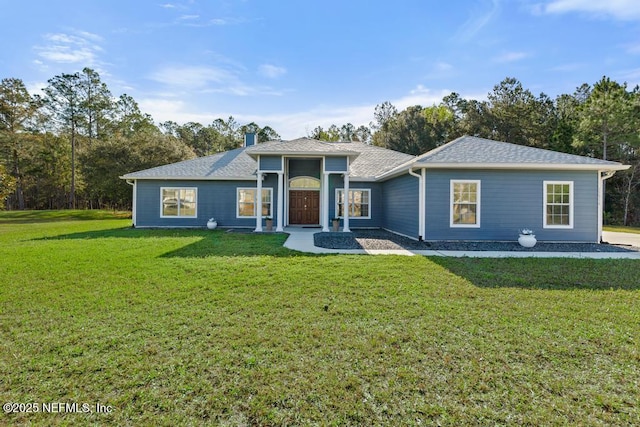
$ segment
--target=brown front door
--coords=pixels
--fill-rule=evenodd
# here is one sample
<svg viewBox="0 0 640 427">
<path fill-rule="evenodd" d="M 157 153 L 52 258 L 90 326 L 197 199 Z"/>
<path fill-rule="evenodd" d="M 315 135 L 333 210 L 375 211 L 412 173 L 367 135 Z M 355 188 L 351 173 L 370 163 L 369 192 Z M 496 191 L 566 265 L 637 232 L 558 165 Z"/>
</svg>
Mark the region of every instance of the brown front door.
<svg viewBox="0 0 640 427">
<path fill-rule="evenodd" d="M 289 190 L 289 224 L 319 224 L 319 200 L 320 198 L 319 191 L 297 190 Z"/>
</svg>

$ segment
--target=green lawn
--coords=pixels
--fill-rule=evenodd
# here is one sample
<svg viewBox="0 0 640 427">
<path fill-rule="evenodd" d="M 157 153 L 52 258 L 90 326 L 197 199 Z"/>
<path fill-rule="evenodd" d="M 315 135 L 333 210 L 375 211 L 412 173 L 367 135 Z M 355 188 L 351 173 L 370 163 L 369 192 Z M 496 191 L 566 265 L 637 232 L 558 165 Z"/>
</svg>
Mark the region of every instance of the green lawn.
<svg viewBox="0 0 640 427">
<path fill-rule="evenodd" d="M 389 256 L 314 256 L 295 253 L 280 247 L 286 236 L 245 234 L 200 230 L 132 230 L 129 221 L 107 213 L 0 213 L 0 394 L 4 402 L 100 404 L 112 406 L 112 413 L 40 413 L 0 414 L 0 424 L 65 425 L 366 425 L 638 425 L 640 416 L 640 262 L 632 260 L 512 259 L 459 259 Z"/>
<path fill-rule="evenodd" d="M 604 226 L 603 229 L 604 231 L 621 232 L 640 234 L 640 227 L 618 226 Z"/>
</svg>

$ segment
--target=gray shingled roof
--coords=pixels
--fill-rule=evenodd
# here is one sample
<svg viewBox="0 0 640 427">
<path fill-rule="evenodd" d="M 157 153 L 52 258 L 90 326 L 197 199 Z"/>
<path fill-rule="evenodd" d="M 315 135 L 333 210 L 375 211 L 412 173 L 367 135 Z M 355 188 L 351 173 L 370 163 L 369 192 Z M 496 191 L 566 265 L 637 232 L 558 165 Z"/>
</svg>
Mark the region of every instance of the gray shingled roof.
<svg viewBox="0 0 640 427">
<path fill-rule="evenodd" d="M 619 163 L 592 158 L 514 144 L 469 136 L 463 136 L 431 151 L 417 158 L 414 166 L 447 165 L 484 165 L 497 164 L 554 165 L 589 165 L 609 167 L 621 166 Z"/>
<path fill-rule="evenodd" d="M 260 154 L 309 155 L 348 155 L 350 159 L 351 179 L 370 179 L 393 176 L 402 172 L 411 167 L 459 167 L 463 168 L 486 167 L 534 167 L 561 166 L 594 169 L 622 170 L 627 166 L 613 162 L 474 137 L 464 136 L 418 157 L 386 149 L 357 142 L 327 142 L 304 138 L 288 141 L 271 141 L 253 146 L 131 173 L 121 178 L 128 179 L 255 179 L 257 164 L 255 157 Z"/>
<path fill-rule="evenodd" d="M 415 158 L 415 156 L 387 149 L 358 142 L 350 143 L 337 143 L 344 145 L 347 149 L 355 151 L 361 154 L 350 163 L 351 177 L 372 178 L 383 174 Z"/>
<path fill-rule="evenodd" d="M 346 155 L 355 156 L 360 153 L 351 150 L 346 146 L 349 144 L 322 141 L 309 138 L 299 138 L 288 141 L 270 141 L 251 146 L 246 149 L 247 154 L 251 156 L 262 154 L 307 154 L 330 155 Z"/>
<path fill-rule="evenodd" d="M 212 155 L 157 167 L 127 174 L 121 177 L 125 179 L 152 179 L 173 178 L 196 179 L 208 179 L 255 178 L 256 167 L 257 162 L 245 153 L 245 148 L 240 148 L 229 151 Z"/>
<path fill-rule="evenodd" d="M 124 175 L 123 179 L 172 179 L 176 178 L 189 179 L 255 179 L 257 163 L 253 157 L 259 154 L 336 155 L 348 155 L 351 159 L 351 178 L 372 178 L 394 168 L 414 158 L 414 156 L 361 143 L 326 142 L 305 138 L 301 138 L 290 141 L 272 141 L 245 148 L 241 148 L 222 153 L 157 167 Z"/>
</svg>

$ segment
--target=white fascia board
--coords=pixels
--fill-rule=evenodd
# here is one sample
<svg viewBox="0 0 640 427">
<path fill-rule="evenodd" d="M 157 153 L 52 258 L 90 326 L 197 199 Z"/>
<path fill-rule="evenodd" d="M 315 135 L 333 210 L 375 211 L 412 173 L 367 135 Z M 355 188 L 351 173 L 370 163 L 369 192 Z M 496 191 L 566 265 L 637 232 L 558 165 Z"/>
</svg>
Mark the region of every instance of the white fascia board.
<svg viewBox="0 0 640 427">
<path fill-rule="evenodd" d="M 377 182 L 378 180 L 374 177 L 355 177 L 352 175 L 350 175 L 350 182 Z"/>
<path fill-rule="evenodd" d="M 629 169 L 630 165 L 614 164 L 610 165 L 596 164 L 556 164 L 534 163 L 436 163 L 422 164 L 412 161 L 408 164 L 402 165 L 394 169 L 376 177 L 376 180 L 385 180 L 407 173 L 408 170 L 413 168 L 420 169 L 466 169 L 475 170 L 482 169 L 505 170 L 563 170 L 604 171 L 616 171 Z"/>
<path fill-rule="evenodd" d="M 359 157 L 360 153 L 359 152 L 351 151 L 332 151 L 328 152 L 310 151 L 262 151 L 258 152 L 251 152 L 246 154 L 253 158 L 261 155 L 265 155 L 274 156 L 272 155 L 291 157 L 336 157 L 347 156 L 351 158 Z"/>
<path fill-rule="evenodd" d="M 414 165 L 412 160 L 410 163 L 402 165 L 394 169 L 376 177 L 375 176 L 375 181 L 383 181 L 389 179 L 408 173 L 409 170 L 414 169 L 422 169 L 427 167 L 422 165 L 420 166 Z"/>
<path fill-rule="evenodd" d="M 181 176 L 149 177 L 132 177 L 125 175 L 120 177 L 120 179 L 147 180 L 182 180 L 205 181 L 234 181 L 245 180 L 254 181 L 257 179 L 255 175 L 242 177 L 213 177 L 191 176 Z"/>
<path fill-rule="evenodd" d="M 629 168 L 629 165 L 615 164 L 610 165 L 600 164 L 558 164 L 536 163 L 433 163 L 421 165 L 417 164 L 413 167 L 421 167 L 429 169 L 506 169 L 529 170 L 591 170 L 595 171 L 602 170 L 625 170 Z"/>
</svg>

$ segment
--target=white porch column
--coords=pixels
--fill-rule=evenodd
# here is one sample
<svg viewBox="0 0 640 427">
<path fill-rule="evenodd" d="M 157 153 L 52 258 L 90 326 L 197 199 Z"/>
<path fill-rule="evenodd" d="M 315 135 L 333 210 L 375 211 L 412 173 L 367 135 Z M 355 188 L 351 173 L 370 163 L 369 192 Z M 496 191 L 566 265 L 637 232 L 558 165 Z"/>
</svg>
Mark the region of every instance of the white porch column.
<svg viewBox="0 0 640 427">
<path fill-rule="evenodd" d="M 420 206 L 420 236 L 424 241 L 426 238 L 426 208 L 427 210 L 426 201 L 426 170 L 424 167 L 421 171 L 420 190 L 421 205 Z"/>
<path fill-rule="evenodd" d="M 608 171 L 598 171 L 599 176 L 598 189 L 598 241 L 595 243 L 602 243 L 603 214 L 604 210 L 605 192 L 605 180 L 611 178 L 615 173 L 615 171 L 610 170 Z"/>
<path fill-rule="evenodd" d="M 424 168 L 422 169 L 421 174 L 416 173 L 409 167 L 408 173 L 412 176 L 417 177 L 419 181 L 418 192 L 418 202 L 419 206 L 418 213 L 418 239 L 420 240 L 424 239 L 425 229 L 425 207 L 426 173 Z"/>
<path fill-rule="evenodd" d="M 257 174 L 256 209 L 256 225 L 255 232 L 263 232 L 262 223 L 262 179 L 263 173 L 258 171 Z"/>
<path fill-rule="evenodd" d="M 278 172 L 278 190 L 277 207 L 277 217 L 276 232 L 283 232 L 283 217 L 284 213 L 283 212 L 284 208 L 283 204 L 284 200 L 284 172 Z"/>
<path fill-rule="evenodd" d="M 598 228 L 597 243 L 602 243 L 603 219 L 603 201 L 604 197 L 603 192 L 603 182 L 604 180 L 602 171 L 598 171 L 598 200 L 597 204 L 598 214 Z"/>
<path fill-rule="evenodd" d="M 329 225 L 329 176 L 330 172 L 323 172 L 322 192 L 323 198 L 321 222 L 322 220 L 322 232 L 330 232 Z"/>
<path fill-rule="evenodd" d="M 344 191 L 345 201 L 343 211 L 343 232 L 350 232 L 349 225 L 349 207 L 350 209 L 349 200 L 349 174 L 348 172 L 344 174 Z"/>
<path fill-rule="evenodd" d="M 132 211 L 132 223 L 134 228 L 136 227 L 137 223 L 137 180 L 133 180 L 133 190 Z"/>
</svg>

